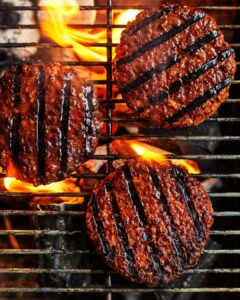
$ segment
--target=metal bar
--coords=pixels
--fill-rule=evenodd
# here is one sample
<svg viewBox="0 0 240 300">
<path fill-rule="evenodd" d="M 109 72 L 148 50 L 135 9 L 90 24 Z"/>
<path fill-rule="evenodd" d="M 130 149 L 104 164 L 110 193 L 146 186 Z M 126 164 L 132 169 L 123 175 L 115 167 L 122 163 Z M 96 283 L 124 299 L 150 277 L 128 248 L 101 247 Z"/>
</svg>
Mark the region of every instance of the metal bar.
<svg viewBox="0 0 240 300">
<path fill-rule="evenodd" d="M 111 27 L 107 29 L 107 42 L 109 46 L 107 46 L 107 60 L 108 64 L 106 68 L 107 74 L 107 82 L 108 82 L 107 86 L 106 95 L 107 99 L 111 100 L 113 93 L 112 88 L 113 86 L 112 75 L 112 58 L 113 60 L 112 53 L 112 48 L 110 45 L 112 44 L 112 31 Z M 107 0 L 107 7 L 108 5 L 107 14 L 107 24 L 111 26 L 113 25 L 112 20 L 113 22 L 112 5 L 112 0 Z M 109 137 L 113 135 L 113 133 L 112 122 L 108 122 L 106 125 L 106 135 L 109 140 Z M 110 103 L 106 105 L 106 118 L 112 119 L 112 109 L 113 107 L 111 103 Z M 112 161 L 108 159 L 107 164 L 107 171 L 108 173 L 112 171 Z M 107 155 L 111 155 L 111 150 L 110 143 L 107 143 Z M 108 293 L 107 298 L 109 297 L 111 298 L 112 297 L 110 293 Z"/>
<path fill-rule="evenodd" d="M 137 10 L 142 9 L 146 9 L 153 6 L 149 5 L 113 5 L 110 7 L 106 5 L 87 6 L 83 5 L 82 7 L 82 5 L 78 7 L 81 10 L 106 10 L 110 8 L 113 9 L 120 9 L 118 10 L 127 9 L 135 9 Z M 46 6 L 38 6 L 34 5 L 32 6 L 2 6 L 0 7 L 0 11 L 33 11 L 46 10 L 47 8 Z M 49 8 L 47 9 L 51 9 L 51 7 L 47 7 Z"/>
<path fill-rule="evenodd" d="M 99 287 L 99 284 L 97 287 L 93 287 L 87 288 L 88 287 L 80 288 L 59 288 L 45 287 L 41 288 L 27 287 L 0 287 L 0 293 L 106 293 L 110 292 L 115 293 L 129 293 L 133 292 L 138 293 L 144 293 L 159 292 L 166 293 L 164 292 L 171 293 L 182 293 L 186 292 L 197 293 L 240 293 L 240 287 L 236 287 L 232 288 L 232 287 L 211 288 L 207 287 L 197 288 L 165 288 L 155 287 L 157 288 L 151 287 L 140 287 L 142 288 L 136 287 L 123 287 L 115 288 Z"/>
<path fill-rule="evenodd" d="M 63 47 L 60 45 L 56 43 L 52 42 L 30 42 L 26 43 L 22 42 L 13 42 L 11 43 L 0 43 L 0 47 L 3 48 L 26 48 L 30 47 L 43 48 L 64 48 L 71 49 L 74 47 L 71 45 L 67 45 Z M 86 46 L 87 47 L 105 47 L 103 48 L 110 47 L 115 47 L 119 44 L 117 43 L 108 42 L 106 43 L 97 43 L 99 42 L 91 43 L 90 42 L 88 43 L 82 44 Z M 113 25 L 112 28 L 116 27 L 117 28 L 126 28 L 120 25 Z M 236 82 L 238 82 L 233 80 L 232 83 Z M 239 62 L 237 62 L 237 65 L 239 65 Z M 111 28 L 106 28 L 109 29 Z"/>
<path fill-rule="evenodd" d="M 73 61 L 65 61 L 67 62 L 61 61 L 55 61 L 63 65 L 72 66 L 89 66 L 87 67 L 99 66 L 106 67 L 107 63 L 108 62 L 97 62 Z M 4 66 L 13 66 L 22 65 L 26 63 L 27 62 L 19 61 L 17 62 L 7 62 L 1 63 L 1 67 Z M 36 65 L 40 63 L 46 63 L 43 61 L 28 61 L 28 64 L 32 65 Z"/>
<path fill-rule="evenodd" d="M 95 251 L 87 250 L 69 250 L 65 251 L 57 250 L 51 250 L 31 249 L 0 249 L 0 254 L 3 255 L 42 255 L 57 254 L 72 255 L 83 254 L 92 255 L 96 255 Z M 211 254 L 217 255 L 228 254 L 233 255 L 238 254 L 236 255 L 240 254 L 240 249 L 218 249 L 216 250 L 205 250 L 206 253 Z"/>
<path fill-rule="evenodd" d="M 88 24 L 84 24 L 78 23 L 80 24 L 65 24 L 68 26 L 72 28 L 81 29 L 95 29 L 114 28 L 124 28 L 127 26 L 123 24 L 114 24 L 110 25 L 102 23 Z M 16 24 L 18 25 L 10 24 L 1 24 L 0 26 L 0 30 L 13 29 L 21 29 L 19 30 L 26 29 L 41 29 L 41 27 L 37 24 Z M 0 10 L 1 12 L 1 8 Z"/>
<path fill-rule="evenodd" d="M 113 272 L 109 272 L 108 276 L 107 274 L 106 285 L 109 289 L 110 288 L 112 287 L 112 280 L 111 273 Z M 112 300 L 112 292 L 108 292 L 107 295 L 106 299 L 108 300 Z"/>
<path fill-rule="evenodd" d="M 19 6 L 4 6 L 0 7 L 0 11 L 10 11 L 14 10 L 21 11 L 27 11 L 25 10 L 32 11 L 45 10 L 47 6 L 39 6 L 35 5 L 31 6 L 23 6 L 17 5 Z M 229 11 L 236 10 L 240 10 L 240 6 L 197 6 L 201 9 L 208 10 L 217 10 L 224 11 L 228 10 Z M 111 8 L 116 10 L 121 9 L 146 9 L 153 6 L 153 5 L 149 4 L 151 5 L 112 5 Z M 107 5 L 102 5 L 90 6 L 83 5 L 79 6 L 80 11 L 81 10 L 105 10 L 109 8 L 109 6 Z M 51 8 L 52 7 L 48 8 L 51 9 Z"/>
<path fill-rule="evenodd" d="M 0 230 L 0 236 L 11 235 L 23 236 L 28 235 L 26 236 L 45 235 L 73 235 L 82 233 L 82 231 L 81 230 L 71 231 L 52 230 L 51 230 Z"/>
<path fill-rule="evenodd" d="M 89 173 L 91 174 L 70 174 L 72 175 L 68 178 L 93 178 L 97 179 L 95 178 L 101 179 L 107 176 L 105 175 L 107 174 L 95 174 Z M 0 173 L 0 178 L 2 178 L 6 177 L 6 174 Z"/>
<path fill-rule="evenodd" d="M 46 48 L 63 48 L 61 45 L 57 44 L 53 42 L 33 42 L 27 43 L 21 42 L 14 42 L 10 43 L 0 43 L 0 47 L 3 48 L 24 48 L 29 47 Z M 109 44 L 105 43 L 89 43 L 84 45 L 87 45 L 85 46 L 103 47 L 114 47 L 118 44 L 112 44 L 114 43 Z M 64 48 L 71 49 L 74 47 L 71 45 L 66 45 Z"/>
<path fill-rule="evenodd" d="M 227 174 L 213 173 L 203 173 L 199 174 L 194 174 L 195 177 L 200 178 L 233 178 L 240 179 L 240 173 L 231 173 Z M 79 178 L 77 179 L 86 178 L 95 178 L 101 179 L 106 177 L 108 175 L 106 174 L 73 174 L 68 178 Z M 18 198 L 19 197 L 23 197 L 26 196 L 30 197 L 32 196 L 36 196 L 36 194 L 25 193 L 19 194 L 21 193 L 17 193 Z M 4 192 L 2 195 L 0 191 L 0 197 L 12 196 L 16 196 L 16 194 L 13 194 L 13 192 L 8 192 L 10 193 Z M 3 178 L 7 176 L 4 174 L 0 174 L 1 175 L 0 177 Z M 85 194 L 86 197 L 89 194 Z M 42 194 L 38 194 L 41 196 L 42 196 Z M 52 196 L 52 195 L 53 194 L 49 195 Z M 75 194 L 74 194 L 75 196 L 77 195 Z"/>
<path fill-rule="evenodd" d="M 208 173 L 204 173 L 206 174 L 195 174 L 194 176 L 198 178 L 229 178 L 240 179 L 240 173 L 223 174 L 219 174 L 213 173 L 214 174 Z"/>
<path fill-rule="evenodd" d="M 192 155 L 179 155 L 171 154 L 167 154 L 164 156 L 168 159 L 183 159 L 202 160 L 236 160 L 240 159 L 240 155 L 235 154 L 217 155 L 212 154 Z M 112 160 L 110 161 L 121 159 L 129 159 L 134 158 L 138 155 L 124 155 L 110 154 L 108 155 L 95 155 L 90 159 L 95 160 Z"/>
<path fill-rule="evenodd" d="M 0 210 L 0 216 L 47 216 L 54 215 L 52 216 L 59 215 L 69 215 L 76 216 L 85 215 L 85 212 L 83 211 L 61 211 L 41 210 L 43 211 L 37 210 Z"/>
<path fill-rule="evenodd" d="M 113 98 L 109 100 L 107 99 L 101 99 L 100 97 L 99 101 L 100 99 L 100 105 L 104 105 L 108 103 L 112 103 L 117 104 L 119 103 L 122 104 L 127 102 L 123 99 L 121 99 Z M 227 100 L 222 104 L 227 103 L 240 103 L 240 98 L 235 98 L 237 99 L 229 99 Z M 65 63 L 68 64 L 68 62 Z"/>
<path fill-rule="evenodd" d="M 222 268 L 206 269 L 202 269 L 194 268 L 196 269 L 191 269 L 184 272 L 185 273 L 191 274 L 196 273 L 211 273 L 215 274 L 232 273 L 238 274 L 240 273 L 240 269 L 238 268 Z"/>
<path fill-rule="evenodd" d="M 169 136 L 163 137 L 157 134 L 144 134 L 146 135 L 140 134 L 132 134 L 130 135 L 113 136 L 109 137 L 113 140 L 142 140 L 142 141 L 151 139 L 155 139 L 163 141 L 240 141 L 240 136 L 190 136 L 192 137 L 184 136 L 175 136 L 177 137 Z M 104 140 L 104 136 L 100 139 Z"/>
<path fill-rule="evenodd" d="M 194 174 L 195 177 L 200 178 L 233 178 L 240 179 L 240 173 L 231 173 L 227 174 L 215 173 L 203 173 L 199 174 Z M 97 179 L 95 178 L 101 179 L 106 177 L 107 176 L 106 172 L 105 174 L 72 174 L 69 178 L 93 178 Z M 10 196 L 16 196 L 16 194 L 13 194 L 13 192 L 8 192 L 10 193 L 4 192 L 3 195 L 0 191 L 0 197 L 3 196 L 3 197 Z M 26 196 L 31 197 L 31 195 L 34 196 L 36 196 L 36 194 L 27 193 L 23 194 L 18 193 L 17 192 L 17 196 L 22 197 Z M 7 176 L 4 174 L 0 174 L 1 179 Z M 89 194 L 85 194 L 86 197 Z M 38 194 L 41 196 L 42 196 L 42 194 Z M 52 195 L 53 194 L 49 195 L 52 196 Z M 74 194 L 75 196 L 77 195 L 75 194 Z M 79 194 L 82 195 L 84 194 Z"/>
<path fill-rule="evenodd" d="M 231 30 L 235 30 L 238 29 L 236 30 L 240 29 L 240 25 L 237 25 L 228 24 L 224 25 L 219 25 L 220 29 Z"/>
<path fill-rule="evenodd" d="M 168 159 L 182 159 L 201 160 L 236 160 L 240 159 L 240 155 L 235 154 L 217 155 L 212 154 L 192 155 L 179 155 L 171 154 L 167 154 L 164 156 Z M 117 155 L 113 154 L 113 155 L 106 156 L 108 155 L 96 155 L 91 159 L 98 160 L 105 160 L 109 159 L 111 160 L 126 159 L 130 159 L 136 157 L 136 154 L 135 156 L 131 155 Z"/>
<path fill-rule="evenodd" d="M 29 274 L 50 273 L 61 273 L 82 274 L 103 274 L 107 275 L 108 278 L 111 277 L 111 274 L 118 274 L 115 272 L 110 270 L 98 269 L 53 269 L 33 268 L 0 268 L 0 274 Z M 224 268 L 206 269 L 202 269 L 194 268 L 196 269 L 192 269 L 184 271 L 184 273 L 188 274 L 197 273 L 211 273 L 215 274 L 232 273 L 239 274 L 240 272 L 240 268 Z"/>
<path fill-rule="evenodd" d="M 66 193 L 53 193 L 55 192 L 49 193 L 37 193 L 17 192 L 0 192 L 0 197 L 5 197 L 9 196 L 18 198 L 19 197 L 64 197 L 76 198 L 77 197 L 88 197 L 92 194 L 90 193 L 76 193 L 72 192 Z M 240 192 L 224 192 L 220 193 L 209 193 L 209 196 L 214 197 L 238 197 L 236 198 L 240 197 Z"/>
<path fill-rule="evenodd" d="M 227 192 L 225 193 L 209 193 L 210 198 L 211 197 L 215 197 L 228 198 L 232 198 L 236 197 L 236 198 L 240 197 L 240 192 Z"/>
<path fill-rule="evenodd" d="M 114 117 L 116 118 L 102 118 L 102 122 L 110 122 L 121 123 L 134 123 L 136 122 L 147 123 L 147 121 L 141 118 L 132 117 L 126 118 L 128 117 L 118 117 L 120 118 Z M 240 118 L 238 117 L 210 117 L 210 118 L 206 120 L 209 122 L 240 122 Z M 99 80 L 97 81 L 101 84 L 105 84 L 107 83 L 103 80 Z"/>
<path fill-rule="evenodd" d="M 14 235 L 19 236 L 26 236 L 45 235 L 73 235 L 82 233 L 82 231 L 78 230 L 74 231 L 70 231 L 52 230 L 0 230 L 0 236 Z M 240 235 L 240 230 L 214 230 L 210 231 L 211 236 L 212 235 Z"/>
<path fill-rule="evenodd" d="M 240 103 L 240 99 L 229 99 L 224 103 L 232 103 L 237 104 L 235 103 Z"/>
<path fill-rule="evenodd" d="M 240 211 L 221 211 L 219 212 L 215 211 L 214 214 L 215 217 L 239 217 L 240 215 Z"/>
<path fill-rule="evenodd" d="M 41 255 L 58 254 L 71 255 L 82 254 L 95 255 L 95 252 L 88 250 L 67 250 L 67 252 L 59 250 L 51 250 L 33 249 L 0 249 L 0 254 L 3 255 Z"/>
<path fill-rule="evenodd" d="M 103 23 L 97 24 L 98 23 L 92 24 L 82 24 L 78 23 L 80 24 L 65 24 L 68 25 L 70 27 L 78 29 L 104 29 L 109 28 L 113 29 L 118 28 L 123 29 L 127 26 L 124 24 L 111 24 L 113 25 L 105 24 L 101 24 Z M 1 24 L 0 26 L 0 30 L 15 29 L 23 30 L 26 29 L 40 29 L 41 27 L 37 24 L 19 24 L 15 25 L 11 24 L 7 25 L 8 24 Z M 240 27 L 240 25 L 229 24 L 226 24 L 218 26 L 222 29 L 239 29 Z M 1 8 L 0 10 L 1 12 Z"/>
<path fill-rule="evenodd" d="M 24 193 L 18 192 L 0 192 L 0 197 L 6 196 L 19 197 L 39 197 L 37 196 L 44 197 L 75 197 L 73 198 L 80 197 L 87 197 L 91 194 L 87 193 L 73 193 L 75 192 L 69 193 L 53 193 L 55 192 L 49 193 L 32 193 L 22 192 Z"/>
<path fill-rule="evenodd" d="M 206 250 L 203 252 L 210 254 L 216 255 L 229 254 L 234 255 L 236 254 L 240 254 L 240 249 L 218 249 L 214 250 Z"/>
<path fill-rule="evenodd" d="M 230 235 L 240 235 L 240 230 L 212 230 L 210 233 L 212 236 L 221 235 L 225 236 Z"/>
<path fill-rule="evenodd" d="M 230 11 L 234 11 L 238 10 L 236 11 L 240 10 L 240 6 L 199 6 L 200 9 L 209 10 L 215 10 L 226 11 L 226 10 Z"/>
</svg>

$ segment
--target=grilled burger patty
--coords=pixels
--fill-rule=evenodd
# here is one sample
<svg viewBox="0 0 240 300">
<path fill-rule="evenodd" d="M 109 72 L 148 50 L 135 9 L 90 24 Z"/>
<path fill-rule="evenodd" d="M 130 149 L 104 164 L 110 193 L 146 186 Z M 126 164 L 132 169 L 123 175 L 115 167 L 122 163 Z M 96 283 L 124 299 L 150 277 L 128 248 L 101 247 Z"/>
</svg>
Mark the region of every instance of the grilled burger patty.
<svg viewBox="0 0 240 300">
<path fill-rule="evenodd" d="M 93 154 L 97 146 L 100 129 L 100 117 L 97 100 L 91 83 L 81 80 L 81 72 L 76 68 L 70 68 L 56 63 L 46 64 L 17 66 L 7 72 L 0 81 L 0 100 L 1 104 L 0 117 L 1 124 L 0 135 L 0 164 L 7 172 L 8 177 L 12 175 L 21 180 L 37 185 L 46 184 L 63 179 L 78 167 Z M 9 174 L 13 172 L 12 164 L 14 168 L 14 174 Z"/>
<path fill-rule="evenodd" d="M 120 44 L 116 48 L 116 56 L 114 64 L 114 71 L 116 83 L 129 107 L 142 117 L 150 121 L 156 126 L 166 127 L 189 126 L 197 125 L 202 122 L 216 111 L 222 102 L 226 100 L 228 96 L 230 84 L 236 70 L 235 53 L 228 43 L 224 41 L 224 37 L 213 18 L 202 11 L 187 6 L 177 5 L 167 5 L 154 9 L 146 10 L 140 13 L 133 22 L 129 23 L 122 33 Z"/>
<path fill-rule="evenodd" d="M 213 222 L 213 211 L 209 197 L 199 182 L 184 169 L 171 164 L 163 165 L 153 162 L 147 163 L 141 159 L 126 161 L 124 166 L 117 169 L 103 180 L 99 182 L 95 189 L 88 207 L 86 218 L 87 226 L 90 237 L 97 251 L 101 255 L 109 266 L 126 278 L 134 282 L 154 285 L 166 283 L 176 278 L 186 269 L 196 264 L 209 237 L 210 228 Z"/>
</svg>

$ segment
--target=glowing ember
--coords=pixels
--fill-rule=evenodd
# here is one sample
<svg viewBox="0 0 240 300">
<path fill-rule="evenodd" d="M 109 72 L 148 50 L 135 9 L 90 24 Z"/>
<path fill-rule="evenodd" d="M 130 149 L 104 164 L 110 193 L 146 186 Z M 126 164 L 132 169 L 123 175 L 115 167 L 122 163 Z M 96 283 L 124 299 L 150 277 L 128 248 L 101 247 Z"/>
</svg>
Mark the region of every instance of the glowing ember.
<svg viewBox="0 0 240 300">
<path fill-rule="evenodd" d="M 41 20 L 40 25 L 45 35 L 49 37 L 61 46 L 64 47 L 71 47 L 81 60 L 88 61 L 106 61 L 106 47 L 97 47 L 89 46 L 93 43 L 106 43 L 107 39 L 107 34 L 106 29 L 95 32 L 93 31 L 89 32 L 69 26 L 73 18 L 79 16 L 79 6 L 76 0 L 51 0 L 51 4 L 44 7 L 46 17 Z M 139 12 L 139 10 L 124 10 L 114 18 L 114 24 L 125 24 L 134 19 Z M 119 42 L 122 29 L 114 29 L 112 33 L 112 39 L 115 44 Z M 78 23 L 82 23 L 80 19 Z"/>
<path fill-rule="evenodd" d="M 171 153 L 156 147 L 151 146 L 140 142 L 134 142 L 130 144 L 131 148 L 139 155 L 143 157 L 144 159 L 149 160 L 153 160 L 160 163 L 166 163 L 170 160 L 173 164 L 178 165 L 184 167 L 188 170 L 189 173 L 194 174 L 198 174 L 201 172 L 197 163 L 191 160 L 177 159 L 168 159 L 166 155 L 171 154 Z"/>
</svg>

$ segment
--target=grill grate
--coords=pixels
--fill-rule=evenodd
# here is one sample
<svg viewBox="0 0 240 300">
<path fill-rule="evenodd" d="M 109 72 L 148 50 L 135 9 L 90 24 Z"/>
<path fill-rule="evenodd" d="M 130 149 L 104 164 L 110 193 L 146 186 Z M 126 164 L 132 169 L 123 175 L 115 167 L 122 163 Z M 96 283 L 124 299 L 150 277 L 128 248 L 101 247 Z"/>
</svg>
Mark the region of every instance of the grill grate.
<svg viewBox="0 0 240 300">
<path fill-rule="evenodd" d="M 164 295 L 172 295 L 182 293 L 193 294 L 193 299 L 199 299 L 204 296 L 208 299 L 215 299 L 217 293 L 219 299 L 225 299 L 227 293 L 231 294 L 234 299 L 238 299 L 240 290 L 240 265 L 239 261 L 240 247 L 239 237 L 240 233 L 239 221 L 240 217 L 240 189 L 239 185 L 240 173 L 239 162 L 240 138 L 239 134 L 240 124 L 240 115 L 237 111 L 237 106 L 240 100 L 237 90 L 240 83 L 239 71 L 240 61 L 238 61 L 238 72 L 231 88 L 230 98 L 223 106 L 218 117 L 211 117 L 207 122 L 211 125 L 218 123 L 223 129 L 224 134 L 220 136 L 193 135 L 189 136 L 162 136 L 158 133 L 113 135 L 113 123 L 126 123 L 137 122 L 144 123 L 142 119 L 131 117 L 113 117 L 113 104 L 117 105 L 125 101 L 114 98 L 113 91 L 114 82 L 112 78 L 112 48 L 117 45 L 112 42 L 112 28 L 124 28 L 125 26 L 112 24 L 113 10 L 128 9 L 145 9 L 150 5 L 117 5 L 111 0 L 107 0 L 103 5 L 91 6 L 80 6 L 81 10 L 94 10 L 106 12 L 106 22 L 102 24 L 87 25 L 73 24 L 77 28 L 107 29 L 107 43 L 93 43 L 88 46 L 105 47 L 107 52 L 107 62 L 85 62 L 77 61 L 60 62 L 68 65 L 93 67 L 98 66 L 106 68 L 106 80 L 94 80 L 95 84 L 106 86 L 106 97 L 101 99 L 101 105 L 106 107 L 106 113 L 102 120 L 107 124 L 106 135 L 100 138 L 102 142 L 115 140 L 158 141 L 216 141 L 222 143 L 218 154 L 207 154 L 169 155 L 169 158 L 192 159 L 198 162 L 212 162 L 216 165 L 226 164 L 226 168 L 210 168 L 195 177 L 200 179 L 215 178 L 221 179 L 224 184 L 223 190 L 209 193 L 215 209 L 215 224 L 211 232 L 211 237 L 223 246 L 219 249 L 209 249 L 205 251 L 207 256 L 215 255 L 217 259 L 215 265 L 211 268 L 197 268 L 184 272 L 188 274 L 208 274 L 208 282 L 199 286 L 196 284 L 190 287 L 184 284 L 180 287 L 160 288 L 149 288 L 132 284 L 121 280 L 115 273 L 102 267 L 80 269 L 70 268 L 61 269 L 39 268 L 35 263 L 40 256 L 61 255 L 85 255 L 91 258 L 96 256 L 93 250 L 87 249 L 63 250 L 34 248 L 34 238 L 41 236 L 53 237 L 58 236 L 69 236 L 81 238 L 82 230 L 61 230 L 33 230 L 29 220 L 33 217 L 59 217 L 63 216 L 78 217 L 84 217 L 84 210 L 77 211 L 73 209 L 56 211 L 48 209 L 44 210 L 31 210 L 23 205 L 12 210 L 10 201 L 15 203 L 20 199 L 30 198 L 34 196 L 55 198 L 60 197 L 89 197 L 89 193 L 24 193 L 0 191 L 0 201 L 4 203 L 0 212 L 0 221 L 7 217 L 12 220 L 13 228 L 0 230 L 0 277 L 3 284 L 0 284 L 0 294 L 17 298 L 25 294 L 33 300 L 45 294 L 49 297 L 59 298 L 59 293 L 63 293 L 63 298 L 68 293 L 74 294 L 78 298 L 80 293 L 95 293 L 99 299 L 124 299 L 117 298 L 119 294 L 138 293 L 147 293 L 146 298 L 142 295 L 140 299 L 155 299 L 156 293 L 160 292 Z M 92 284 L 88 287 L 75 288 L 71 287 L 38 287 L 37 282 L 37 274 L 59 274 L 63 273 L 100 275 L 106 279 Z M 28 43 L 15 43 L 0 43 L 0 48 L 6 49 L 11 48 L 36 47 L 44 51 L 44 49 L 59 48 L 57 44 L 50 42 Z M 237 53 L 238 60 L 240 60 L 240 41 L 237 35 L 240 24 L 221 24 L 222 32 L 236 35 L 230 41 Z M 200 6 L 210 13 L 225 13 L 226 19 L 229 13 L 235 12 L 239 16 L 240 6 Z M 112 168 L 112 164 L 114 160 L 125 157 L 111 153 L 111 149 L 107 145 L 107 155 L 94 155 L 95 160 L 107 160 L 107 174 Z M 36 5 L 31 7 L 25 6 L 0 6 L 0 13 L 12 10 L 37 12 L 41 7 Z M 20 28 L 23 30 L 28 29 L 39 29 L 39 24 L 10 25 L 0 24 L 0 30 Z M 24 247 L 20 249 L 6 248 L 8 236 L 15 236 Z M 71 175 L 74 178 L 100 179 L 106 176 L 106 172 L 95 175 L 88 173 Z M 20 63 L 21 62 L 1 62 L 0 66 L 8 66 Z M 169 297 L 160 299 L 178 299 Z M 6 176 L 1 172 L 0 178 Z M 29 62 L 34 64 L 35 60 Z M 4 228 L 2 223 L 0 228 Z"/>
</svg>

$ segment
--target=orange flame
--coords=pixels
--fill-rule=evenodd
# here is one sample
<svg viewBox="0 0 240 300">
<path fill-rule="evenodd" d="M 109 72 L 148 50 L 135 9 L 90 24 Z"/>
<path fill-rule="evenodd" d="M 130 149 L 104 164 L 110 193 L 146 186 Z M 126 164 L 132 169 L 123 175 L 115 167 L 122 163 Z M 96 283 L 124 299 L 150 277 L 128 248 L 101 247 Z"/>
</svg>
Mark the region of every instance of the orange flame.
<svg viewBox="0 0 240 300">
<path fill-rule="evenodd" d="M 73 50 L 81 60 L 88 61 L 106 61 L 106 47 L 94 47 L 90 45 L 93 43 L 106 43 L 107 39 L 107 33 L 106 29 L 95 32 L 93 31 L 89 32 L 85 30 L 74 28 L 69 25 L 72 19 L 79 18 L 80 9 L 76 0 L 51 0 L 51 4 L 44 6 L 44 13 L 47 15 L 41 20 L 40 24 L 44 34 L 49 37 L 62 47 L 72 47 Z M 139 12 L 139 10 L 124 10 L 114 20 L 114 24 L 120 24 L 124 25 L 135 18 L 135 17 Z M 112 36 L 112 42 L 117 43 L 119 42 L 122 29 L 113 29 Z M 80 19 L 78 23 L 82 23 Z"/>
<path fill-rule="evenodd" d="M 4 186 L 8 191 L 15 192 L 33 193 L 37 194 L 46 193 L 79 193 L 81 192 L 80 188 L 76 183 L 77 179 L 71 178 L 69 178 L 59 182 L 55 182 L 48 185 L 43 185 L 36 187 L 31 184 L 24 182 L 23 182 L 12 177 L 5 177 L 4 180 Z M 83 198 L 79 197 L 60 197 L 63 202 L 79 203 L 83 203 Z"/>
<path fill-rule="evenodd" d="M 148 145 L 144 143 L 138 142 L 134 142 L 130 144 L 131 148 L 139 155 L 143 157 L 144 159 L 149 160 L 153 160 L 160 163 L 166 163 L 170 160 L 173 164 L 178 165 L 184 167 L 188 170 L 189 173 L 194 174 L 198 174 L 200 173 L 200 169 L 197 163 L 191 160 L 177 159 L 169 159 L 168 160 L 167 155 L 172 154 L 169 152 L 153 146 Z"/>
</svg>

